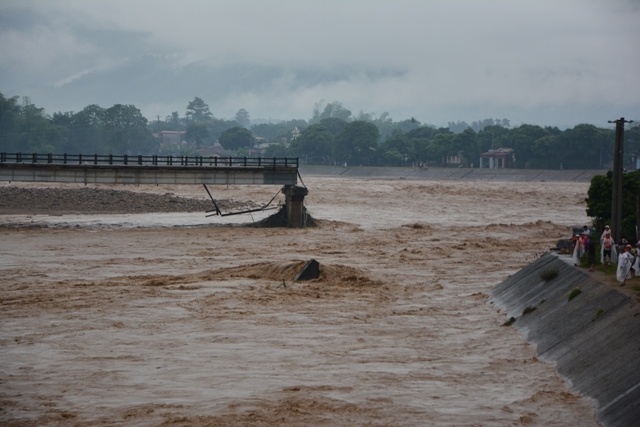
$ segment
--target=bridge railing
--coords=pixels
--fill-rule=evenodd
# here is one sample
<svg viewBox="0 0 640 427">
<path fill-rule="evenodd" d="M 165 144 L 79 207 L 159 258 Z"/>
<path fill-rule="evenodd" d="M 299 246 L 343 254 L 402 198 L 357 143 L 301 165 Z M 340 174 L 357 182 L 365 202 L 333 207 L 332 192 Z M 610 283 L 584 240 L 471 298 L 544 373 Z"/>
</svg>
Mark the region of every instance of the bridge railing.
<svg viewBox="0 0 640 427">
<path fill-rule="evenodd" d="M 199 156 L 175 156 L 169 155 L 165 156 L 153 155 L 100 155 L 72 154 L 12 153 L 0 152 L 0 163 L 42 164 L 95 165 L 144 166 L 190 166 L 213 167 L 261 167 L 266 168 L 285 167 L 298 168 L 298 158 L 266 158 Z"/>
</svg>

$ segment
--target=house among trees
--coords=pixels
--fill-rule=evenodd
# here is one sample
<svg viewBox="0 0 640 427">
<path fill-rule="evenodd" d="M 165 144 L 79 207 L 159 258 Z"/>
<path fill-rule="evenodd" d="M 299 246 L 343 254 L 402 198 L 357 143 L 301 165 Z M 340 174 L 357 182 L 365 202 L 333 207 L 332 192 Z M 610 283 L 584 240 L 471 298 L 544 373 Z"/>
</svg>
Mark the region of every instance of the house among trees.
<svg viewBox="0 0 640 427">
<path fill-rule="evenodd" d="M 173 149 L 181 147 L 182 143 L 186 143 L 185 131 L 172 131 L 164 130 L 153 134 L 158 142 L 159 147 L 161 151 L 169 151 Z"/>
<path fill-rule="evenodd" d="M 194 151 L 198 154 L 197 155 L 205 157 L 232 157 L 236 155 L 235 151 L 231 150 L 227 150 L 223 148 L 221 144 L 217 141 L 211 146 L 204 146 Z"/>
<path fill-rule="evenodd" d="M 300 137 L 301 133 L 301 131 L 297 128 L 299 127 L 295 127 L 292 131 L 292 136 L 291 140 L 293 141 Z"/>
<path fill-rule="evenodd" d="M 469 163 L 463 151 L 459 151 L 456 156 L 450 155 L 443 157 L 443 164 L 447 166 L 468 167 Z"/>
<path fill-rule="evenodd" d="M 479 168 L 487 168 L 491 169 L 496 168 L 508 168 L 513 167 L 513 163 L 515 162 L 515 154 L 513 149 L 509 148 L 500 148 L 496 149 L 492 149 L 480 155 L 480 161 Z"/>
</svg>

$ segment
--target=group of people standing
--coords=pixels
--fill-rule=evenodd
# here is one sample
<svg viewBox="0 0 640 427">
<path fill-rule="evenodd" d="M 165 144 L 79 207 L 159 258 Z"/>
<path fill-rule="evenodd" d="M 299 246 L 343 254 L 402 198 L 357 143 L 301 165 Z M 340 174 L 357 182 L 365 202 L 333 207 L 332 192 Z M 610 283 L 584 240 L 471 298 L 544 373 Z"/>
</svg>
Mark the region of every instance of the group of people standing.
<svg viewBox="0 0 640 427">
<path fill-rule="evenodd" d="M 600 260 L 603 265 L 617 264 L 616 277 L 623 287 L 627 279 L 631 279 L 631 269 L 636 277 L 640 275 L 640 250 L 633 248 L 624 237 L 620 245 L 617 246 L 611 235 L 610 227 L 607 224 L 600 238 Z M 573 239 L 574 245 L 573 260 L 575 265 L 579 265 L 581 257 L 587 252 L 590 266 L 589 271 L 594 271 L 596 246 L 591 236 L 591 232 L 587 226 L 584 225 L 582 235 L 576 234 Z M 640 248 L 640 241 L 637 246 Z"/>
</svg>

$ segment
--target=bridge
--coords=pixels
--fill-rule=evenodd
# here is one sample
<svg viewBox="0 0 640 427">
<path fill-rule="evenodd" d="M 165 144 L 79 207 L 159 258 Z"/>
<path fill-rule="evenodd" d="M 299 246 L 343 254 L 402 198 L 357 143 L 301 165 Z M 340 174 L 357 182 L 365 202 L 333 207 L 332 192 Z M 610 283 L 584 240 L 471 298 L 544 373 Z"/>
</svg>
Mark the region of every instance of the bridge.
<svg viewBox="0 0 640 427">
<path fill-rule="evenodd" d="M 282 185 L 286 199 L 289 225 L 295 227 L 304 226 L 304 211 L 303 200 L 307 193 L 307 188 L 297 187 L 298 173 L 298 158 L 264 158 L 196 156 L 123 155 L 43 154 L 8 153 L 2 152 L 0 156 L 0 181 L 17 182 L 45 182 L 95 184 L 137 184 L 176 185 L 212 185 Z"/>
</svg>

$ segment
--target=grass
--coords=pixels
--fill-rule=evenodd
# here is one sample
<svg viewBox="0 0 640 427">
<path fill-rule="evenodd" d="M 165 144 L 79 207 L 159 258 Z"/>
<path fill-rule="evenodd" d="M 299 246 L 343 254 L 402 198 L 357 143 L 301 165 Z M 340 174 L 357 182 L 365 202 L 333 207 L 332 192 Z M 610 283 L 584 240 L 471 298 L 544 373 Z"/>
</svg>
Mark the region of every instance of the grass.
<svg viewBox="0 0 640 427">
<path fill-rule="evenodd" d="M 582 292 L 579 288 L 574 288 L 571 292 L 568 297 L 568 302 L 575 298 L 577 296 Z"/>
<path fill-rule="evenodd" d="M 525 315 L 530 313 L 536 310 L 536 307 L 526 307 L 523 312 L 522 314 Z"/>
<path fill-rule="evenodd" d="M 549 281 L 557 277 L 559 273 L 558 269 L 549 269 L 540 273 L 540 278 L 546 281 Z"/>
<path fill-rule="evenodd" d="M 611 265 L 606 265 L 602 264 L 595 267 L 595 270 L 602 272 L 606 274 L 611 274 L 615 275 L 616 273 L 617 268 L 617 264 L 612 263 Z"/>
<path fill-rule="evenodd" d="M 506 326 L 510 326 L 517 320 L 513 317 L 512 316 L 511 318 L 502 325 Z"/>
<path fill-rule="evenodd" d="M 602 308 L 598 308 L 598 310 L 597 310 L 594 318 L 592 318 L 591 322 L 594 322 L 598 317 L 602 315 L 604 311 L 603 310 Z"/>
</svg>

